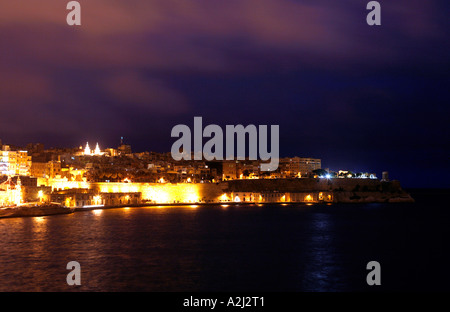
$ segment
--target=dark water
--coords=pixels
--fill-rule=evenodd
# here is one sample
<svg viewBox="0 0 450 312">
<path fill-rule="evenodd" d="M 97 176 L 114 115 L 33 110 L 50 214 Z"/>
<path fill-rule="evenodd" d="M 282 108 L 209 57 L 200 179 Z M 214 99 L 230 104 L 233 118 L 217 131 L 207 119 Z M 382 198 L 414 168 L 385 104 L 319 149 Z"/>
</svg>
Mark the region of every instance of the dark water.
<svg viewBox="0 0 450 312">
<path fill-rule="evenodd" d="M 449 270 L 450 206 L 446 203 L 449 191 L 415 191 L 416 204 L 313 205 L 274 205 L 174 207 L 116 209 L 80 212 L 74 214 L 36 218 L 0 219 L 0 291 L 7 291 L 361 291 L 450 290 Z M 381 286 L 370 287 L 366 284 L 367 262 L 377 260 L 381 265 Z M 70 261 L 78 261 L 81 266 L 81 286 L 68 286 L 66 282 L 67 271 L 66 264 Z"/>
</svg>

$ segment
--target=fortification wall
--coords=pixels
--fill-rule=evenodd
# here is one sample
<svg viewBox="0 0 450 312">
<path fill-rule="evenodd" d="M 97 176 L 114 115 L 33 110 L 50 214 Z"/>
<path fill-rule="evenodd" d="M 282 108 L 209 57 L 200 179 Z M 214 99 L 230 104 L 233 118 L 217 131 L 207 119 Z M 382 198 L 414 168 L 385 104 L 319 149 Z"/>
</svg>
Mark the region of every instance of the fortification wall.
<svg viewBox="0 0 450 312">
<path fill-rule="evenodd" d="M 140 192 L 143 202 L 162 203 L 184 203 L 233 201 L 232 194 L 238 192 L 268 193 L 273 192 L 290 194 L 291 193 L 304 193 L 313 197 L 322 192 L 332 195 L 334 202 L 352 202 L 403 201 L 407 198 L 412 199 L 401 188 L 397 181 L 389 182 L 382 182 L 372 179 L 315 179 L 305 178 L 303 179 L 274 179 L 234 180 L 218 183 L 181 183 L 177 184 L 163 183 L 92 183 L 89 187 L 103 193 L 123 193 Z"/>
<path fill-rule="evenodd" d="M 374 192 L 383 190 L 388 183 L 391 188 L 400 188 L 400 184 L 397 182 L 391 182 L 385 183 L 375 179 L 322 179 L 304 178 L 302 179 L 266 179 L 244 180 L 236 180 L 228 181 L 230 191 L 251 191 L 255 192 L 262 191 L 296 192 L 303 191 L 317 192 L 322 191 L 372 191 Z"/>
<path fill-rule="evenodd" d="M 220 201 L 220 199 L 223 195 L 227 186 L 226 184 L 204 183 L 181 183 L 177 184 L 163 183 L 92 183 L 91 188 L 103 193 L 114 192 L 114 193 L 125 192 L 140 192 L 142 196 L 142 200 L 157 203 L 183 203 L 206 202 Z"/>
</svg>

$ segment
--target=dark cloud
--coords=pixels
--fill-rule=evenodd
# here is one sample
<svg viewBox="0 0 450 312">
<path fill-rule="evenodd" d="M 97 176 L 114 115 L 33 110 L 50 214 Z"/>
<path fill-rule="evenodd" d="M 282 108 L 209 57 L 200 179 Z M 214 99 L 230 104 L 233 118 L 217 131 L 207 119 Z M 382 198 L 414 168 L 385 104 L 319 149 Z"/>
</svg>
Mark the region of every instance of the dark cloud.
<svg viewBox="0 0 450 312">
<path fill-rule="evenodd" d="M 327 167 L 355 166 L 361 169 L 392 170 L 401 178 L 412 179 L 410 170 L 423 171 L 431 178 L 437 176 L 423 162 L 434 161 L 449 173 L 448 162 L 448 93 L 449 51 L 447 17 L 448 3 L 444 1 L 405 0 L 382 2 L 382 27 L 370 27 L 365 23 L 367 0 L 334 1 L 330 0 L 230 0 L 224 1 L 198 0 L 120 1 L 98 0 L 82 1 L 82 27 L 69 27 L 66 23 L 66 1 L 49 0 L 5 1 L 0 12 L 0 138 L 10 143 L 25 144 L 31 141 L 42 141 L 48 145 L 78 145 L 90 138 L 112 145 L 124 134 L 138 149 L 171 150 L 170 128 L 179 123 L 191 124 L 194 115 L 203 115 L 205 122 L 223 124 L 281 124 L 281 154 L 322 157 Z M 449 185 L 438 179 L 435 185 Z"/>
<path fill-rule="evenodd" d="M 125 103 L 129 109 L 144 109 L 148 112 L 157 113 L 163 115 L 182 114 L 188 109 L 186 99 L 175 90 L 172 89 L 159 80 L 142 77 L 135 73 L 125 73 L 123 74 L 115 75 L 107 78 L 101 85 L 110 101 L 119 105 Z"/>
</svg>

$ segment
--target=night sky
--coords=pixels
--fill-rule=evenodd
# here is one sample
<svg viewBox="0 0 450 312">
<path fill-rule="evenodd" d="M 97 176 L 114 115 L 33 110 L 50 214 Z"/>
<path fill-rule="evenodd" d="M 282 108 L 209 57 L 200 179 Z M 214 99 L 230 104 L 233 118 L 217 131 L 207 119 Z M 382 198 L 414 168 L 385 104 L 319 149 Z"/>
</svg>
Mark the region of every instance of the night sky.
<svg viewBox="0 0 450 312">
<path fill-rule="evenodd" d="M 101 147 L 117 147 L 121 136 L 137 151 L 169 152 L 174 139 L 170 137 L 171 128 L 178 124 L 193 126 L 193 116 L 202 116 L 204 124 L 280 125 L 280 156 L 320 157 L 324 168 L 380 173 L 388 170 L 391 178 L 400 180 L 405 187 L 450 187 L 449 29 L 449 1 L 413 0 L 381 1 L 382 26 L 368 26 L 366 22 L 368 0 L 310 0 L 306 1 L 284 0 L 98 0 L 80 1 L 82 25 L 76 28 L 66 24 L 66 0 L 32 0 L 24 1 L 2 0 L 0 8 L 0 138 L 4 144 L 23 145 L 40 142 L 47 147 L 70 147 L 99 142 Z"/>
</svg>

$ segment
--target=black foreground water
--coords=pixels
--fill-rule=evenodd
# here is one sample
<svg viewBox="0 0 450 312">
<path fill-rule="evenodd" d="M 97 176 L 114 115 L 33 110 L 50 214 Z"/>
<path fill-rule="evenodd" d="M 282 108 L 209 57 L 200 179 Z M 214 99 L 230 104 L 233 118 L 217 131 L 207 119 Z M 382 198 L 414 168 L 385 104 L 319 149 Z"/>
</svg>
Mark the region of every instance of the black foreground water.
<svg viewBox="0 0 450 312">
<path fill-rule="evenodd" d="M 400 291 L 415 290 L 419 291 L 450 290 L 449 267 L 450 209 L 448 203 L 449 190 L 417 190 L 412 194 L 417 200 L 416 204 L 306 205 L 279 205 L 199 206 L 126 208 L 80 212 L 69 215 L 27 218 L 0 219 L 0 291 L 271 291 Z M 381 286 L 376 288 L 366 285 L 367 263 L 374 260 L 381 264 Z M 78 261 L 81 267 L 81 286 L 68 286 L 66 264 L 71 261 Z"/>
</svg>

